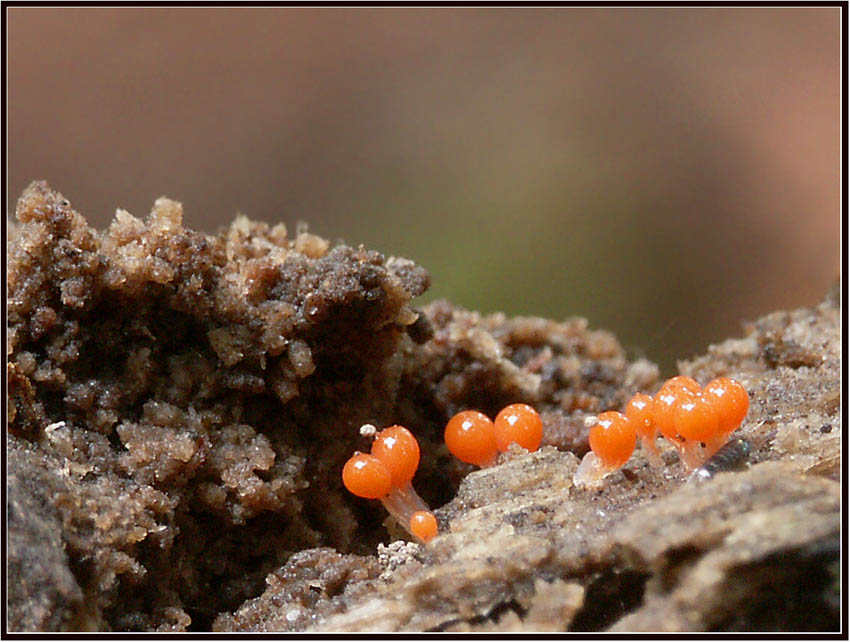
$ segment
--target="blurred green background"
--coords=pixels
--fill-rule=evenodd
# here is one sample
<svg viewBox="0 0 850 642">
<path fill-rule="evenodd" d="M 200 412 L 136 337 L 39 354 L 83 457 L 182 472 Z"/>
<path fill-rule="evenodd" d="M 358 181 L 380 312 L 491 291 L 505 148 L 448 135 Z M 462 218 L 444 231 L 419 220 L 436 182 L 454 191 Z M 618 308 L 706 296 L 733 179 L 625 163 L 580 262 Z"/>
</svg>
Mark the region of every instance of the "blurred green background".
<svg viewBox="0 0 850 642">
<path fill-rule="evenodd" d="M 212 232 L 239 212 L 271 222 L 307 221 L 312 232 L 414 259 L 432 273 L 432 288 L 423 299 L 445 297 L 472 309 L 561 318 L 577 315 L 616 333 L 631 356 L 646 355 L 672 373 L 676 360 L 702 353 L 709 343 L 740 334 L 741 322 L 776 309 L 817 303 L 840 273 L 840 8 L 243 8 L 8 8 L 8 212 L 29 180 L 45 178 L 97 227 L 105 227 L 119 206 L 143 217 L 160 194 L 184 202 L 186 225 Z"/>
</svg>

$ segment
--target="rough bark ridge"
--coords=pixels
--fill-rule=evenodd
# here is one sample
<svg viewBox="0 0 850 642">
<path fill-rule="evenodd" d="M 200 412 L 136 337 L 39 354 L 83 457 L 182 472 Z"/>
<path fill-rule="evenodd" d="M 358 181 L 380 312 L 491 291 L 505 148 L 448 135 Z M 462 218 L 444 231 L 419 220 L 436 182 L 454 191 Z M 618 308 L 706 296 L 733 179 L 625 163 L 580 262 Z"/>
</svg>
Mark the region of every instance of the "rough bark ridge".
<svg viewBox="0 0 850 642">
<path fill-rule="evenodd" d="M 793 630 L 838 628 L 839 447 L 841 430 L 839 310 L 837 292 L 815 308 L 769 315 L 748 327 L 745 338 L 725 342 L 680 368 L 703 381 L 722 373 L 743 381 L 751 395 L 751 412 L 739 432 L 754 444 L 748 471 L 721 474 L 704 484 L 687 483 L 671 451 L 664 468 L 650 468 L 639 453 L 597 493 L 571 488 L 571 475 L 587 446 L 584 416 L 621 405 L 635 392 L 657 389 L 657 369 L 646 360 L 628 361 L 612 334 L 587 329 L 585 322 L 484 316 L 439 301 L 416 311 L 409 302 L 428 287 L 428 274 L 413 262 L 250 221 L 242 217 L 215 236 L 184 229 L 180 204 L 160 198 L 144 222 L 121 210 L 107 231 L 94 231 L 60 194 L 35 182 L 19 200 L 8 248 L 8 362 L 9 627 L 14 630 Z M 413 484 L 437 511 L 442 534 L 427 546 L 391 539 L 380 507 L 345 493 L 338 473 L 352 450 L 369 448 L 357 427 L 364 423 L 407 425 L 421 441 L 422 463 Z M 440 441 L 446 418 L 468 406 L 493 414 L 512 400 L 533 403 L 544 417 L 544 446 L 539 452 L 510 451 L 491 469 L 477 471 L 451 458 Z"/>
</svg>

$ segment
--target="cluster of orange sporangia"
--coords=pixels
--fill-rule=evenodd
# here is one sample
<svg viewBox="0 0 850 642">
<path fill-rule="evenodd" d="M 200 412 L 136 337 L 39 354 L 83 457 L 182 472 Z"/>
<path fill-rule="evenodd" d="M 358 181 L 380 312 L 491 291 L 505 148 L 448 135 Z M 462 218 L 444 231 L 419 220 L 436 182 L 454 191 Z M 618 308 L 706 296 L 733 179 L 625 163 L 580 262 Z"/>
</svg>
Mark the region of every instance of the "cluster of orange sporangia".
<svg viewBox="0 0 850 642">
<path fill-rule="evenodd" d="M 588 435 L 590 450 L 582 460 L 573 478 L 575 486 L 597 486 L 605 476 L 624 465 L 632 457 L 638 435 L 651 463 L 661 465 L 661 457 L 655 441 L 659 433 L 673 444 L 686 468 L 693 469 L 707 460 L 728 441 L 730 434 L 741 424 L 749 409 L 749 396 L 740 383 L 725 377 L 712 380 L 703 388 L 691 377 L 677 376 L 665 382 L 655 396 L 636 394 L 625 407 L 625 414 L 617 411 L 603 412 L 596 417 Z M 408 532 L 421 542 L 427 542 L 438 533 L 437 519 L 412 487 L 411 481 L 418 467 L 420 452 L 417 440 L 407 428 L 396 425 L 375 434 L 370 454 L 355 452 L 342 469 L 344 487 L 357 496 L 381 500 L 388 511 Z M 493 420 L 477 410 L 465 410 L 452 417 L 446 425 L 444 436 L 448 449 L 460 460 L 483 468 L 495 464 L 500 451 L 505 453 L 513 442 L 529 451 L 537 451 L 542 440 L 543 428 L 539 414 L 530 405 L 518 403 L 504 407 Z"/>
<path fill-rule="evenodd" d="M 703 387 L 691 377 L 677 376 L 666 381 L 653 398 L 645 394 L 635 394 L 625 407 L 625 414 L 615 411 L 600 413 L 588 432 L 590 450 L 579 465 L 573 479 L 576 486 L 596 486 L 604 476 L 625 465 L 634 451 L 637 437 L 641 438 L 643 448 L 651 464 L 660 465 L 662 460 L 655 441 L 659 433 L 676 448 L 686 470 L 692 470 L 707 460 L 728 441 L 731 434 L 742 422 L 748 412 L 749 398 L 746 389 L 738 382 L 726 377 L 716 378 Z"/>
<path fill-rule="evenodd" d="M 389 513 L 416 538 L 421 541 L 429 541 L 437 532 L 437 519 L 412 487 L 411 481 L 418 467 L 420 456 L 419 445 L 414 435 L 405 427 L 396 425 L 385 429 L 377 434 L 371 448 L 371 454 L 356 452 L 346 463 L 342 472 L 343 485 L 354 495 L 370 499 L 380 499 Z"/>
<path fill-rule="evenodd" d="M 346 463 L 342 472 L 343 485 L 356 496 L 372 499 L 380 499 L 387 510 L 410 534 L 425 543 L 438 533 L 436 518 L 412 487 L 411 482 L 419 463 L 420 452 L 417 440 L 407 428 L 395 425 L 376 434 L 370 454 L 356 452 Z M 542 423 L 536 411 L 526 404 L 513 404 L 503 409 L 492 422 L 484 413 L 470 410 L 459 413 L 448 422 L 445 433 L 446 443 L 450 451 L 463 461 L 483 466 L 494 464 L 499 451 L 506 451 L 511 443 L 516 443 L 530 451 L 538 449 L 542 436 Z"/>
</svg>

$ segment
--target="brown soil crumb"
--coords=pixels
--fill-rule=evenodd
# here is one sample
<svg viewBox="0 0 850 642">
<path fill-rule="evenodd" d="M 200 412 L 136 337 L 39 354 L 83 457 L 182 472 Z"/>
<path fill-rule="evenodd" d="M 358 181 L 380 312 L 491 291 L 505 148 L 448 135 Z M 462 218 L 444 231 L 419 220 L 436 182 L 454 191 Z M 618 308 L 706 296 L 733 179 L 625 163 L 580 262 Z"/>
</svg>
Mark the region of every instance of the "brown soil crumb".
<svg viewBox="0 0 850 642">
<path fill-rule="evenodd" d="M 8 335 L 9 453 L 33 448 L 53 475 L 48 495 L 19 472 L 12 457 L 9 474 L 16 486 L 44 501 L 45 528 L 54 523 L 53 540 L 64 544 L 77 586 L 93 596 L 95 627 L 118 630 L 208 629 L 219 612 L 233 609 L 260 592 L 266 576 L 295 552 L 326 544 L 345 550 L 357 547 L 358 517 L 339 480 L 339 467 L 357 444 L 359 424 L 391 420 L 401 373 L 397 355 L 406 327 L 418 319 L 407 303 L 428 287 L 428 273 L 411 262 L 364 249 L 330 244 L 305 232 L 291 239 L 283 227 L 250 222 L 242 216 L 215 237 L 183 228 L 181 204 L 160 198 L 144 222 L 121 210 L 105 232 L 94 231 L 60 194 L 37 182 L 22 195 L 17 208 L 18 228 L 9 248 Z M 31 628 L 23 612 L 12 628 Z"/>
<path fill-rule="evenodd" d="M 646 360 L 630 362 L 611 333 L 587 329 L 585 321 L 481 316 L 441 300 L 416 310 L 409 303 L 429 286 L 426 271 L 407 260 L 341 244 L 241 218 L 215 236 L 184 229 L 180 203 L 160 198 L 145 221 L 119 210 L 107 231 L 94 231 L 61 195 L 36 182 L 21 196 L 8 246 L 7 447 L 9 512 L 9 626 L 10 630 L 221 631 L 574 631 L 837 630 L 840 439 L 840 311 L 834 295 L 816 308 L 769 315 L 680 369 L 703 382 L 721 373 L 741 380 L 751 393 L 751 410 L 739 433 L 753 443 L 748 471 L 721 474 L 702 484 L 687 483 L 677 463 L 652 469 L 639 452 L 597 492 L 572 488 L 571 475 L 587 448 L 585 416 L 623 405 L 635 391 L 655 392 L 658 369 Z M 380 505 L 350 496 L 341 486 L 340 470 L 348 455 L 369 445 L 358 429 L 363 423 L 408 425 L 421 442 L 422 462 L 413 484 L 436 511 L 442 533 L 426 547 L 389 536 Z M 472 406 L 490 414 L 516 400 L 534 404 L 544 419 L 544 445 L 537 453 L 511 450 L 494 467 L 480 471 L 452 459 L 441 440 L 447 418 Z"/>
</svg>

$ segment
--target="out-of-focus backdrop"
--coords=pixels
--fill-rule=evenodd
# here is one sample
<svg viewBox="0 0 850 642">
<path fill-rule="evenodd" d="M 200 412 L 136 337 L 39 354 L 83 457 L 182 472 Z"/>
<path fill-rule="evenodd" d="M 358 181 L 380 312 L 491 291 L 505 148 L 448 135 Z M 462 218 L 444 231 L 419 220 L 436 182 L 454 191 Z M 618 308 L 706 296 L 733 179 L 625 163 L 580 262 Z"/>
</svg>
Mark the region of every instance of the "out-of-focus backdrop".
<svg viewBox="0 0 850 642">
<path fill-rule="evenodd" d="M 184 202 L 186 225 L 212 232 L 239 212 L 270 222 L 307 222 L 312 232 L 414 259 L 432 273 L 432 287 L 424 300 L 443 296 L 472 309 L 557 318 L 578 315 L 615 332 L 632 356 L 646 355 L 671 373 L 676 361 L 704 351 L 708 343 L 741 333 L 741 322 L 772 310 L 814 304 L 827 292 L 840 270 L 840 8 L 230 8 L 58 8 L 8 7 L 8 212 L 29 180 L 45 178 L 97 227 L 106 227 L 118 206 L 143 217 L 161 194 Z"/>
</svg>

